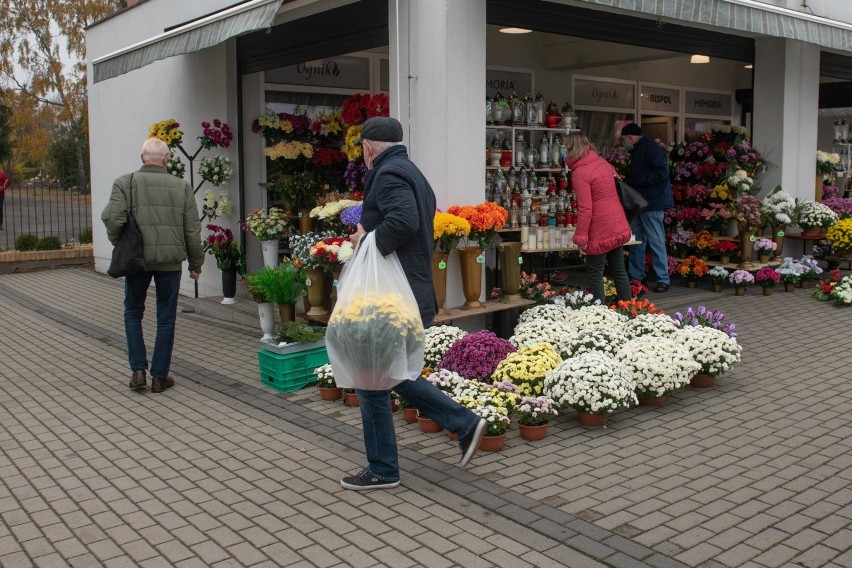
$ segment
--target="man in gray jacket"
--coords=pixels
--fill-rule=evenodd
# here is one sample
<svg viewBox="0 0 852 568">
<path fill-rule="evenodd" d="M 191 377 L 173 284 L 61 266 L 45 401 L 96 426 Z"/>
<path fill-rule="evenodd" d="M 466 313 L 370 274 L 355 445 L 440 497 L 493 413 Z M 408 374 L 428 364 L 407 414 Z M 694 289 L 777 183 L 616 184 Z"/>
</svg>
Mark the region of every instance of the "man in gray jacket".
<svg viewBox="0 0 852 568">
<path fill-rule="evenodd" d="M 204 253 L 201 240 L 199 215 L 192 187 L 188 182 L 168 173 L 166 169 L 170 152 L 167 144 L 155 137 L 144 141 L 141 158 L 143 165 L 138 171 L 121 176 L 114 181 L 110 199 L 101 216 L 107 230 L 108 237 L 114 245 L 119 241 L 127 221 L 128 205 L 132 202 L 132 211 L 143 236 L 146 271 L 125 277 L 124 321 L 130 369 L 132 374 L 129 384 L 130 390 L 141 391 L 147 387 L 146 372 L 149 366 L 142 328 L 142 321 L 148 289 L 152 279 L 155 283 L 157 306 L 157 330 L 150 368 L 152 380 L 150 392 L 159 393 L 175 385 L 174 380 L 168 376 L 173 348 L 177 305 L 183 260 L 189 260 L 190 279 L 198 279 L 204 260 Z"/>
</svg>

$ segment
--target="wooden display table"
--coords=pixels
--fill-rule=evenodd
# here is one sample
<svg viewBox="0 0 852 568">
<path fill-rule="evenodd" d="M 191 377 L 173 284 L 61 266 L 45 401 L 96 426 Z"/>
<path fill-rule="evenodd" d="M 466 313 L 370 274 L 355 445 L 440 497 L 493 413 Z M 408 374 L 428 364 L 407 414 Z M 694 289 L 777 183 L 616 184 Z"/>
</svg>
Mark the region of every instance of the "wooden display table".
<svg viewBox="0 0 852 568">
<path fill-rule="evenodd" d="M 809 237 L 811 236 L 805 237 L 801 233 L 795 234 L 790 234 L 785 234 L 785 239 L 796 240 L 802 240 L 802 245 L 803 255 L 807 254 L 807 247 L 809 241 L 815 242 L 826 239 L 825 233 L 821 236 Z"/>
</svg>

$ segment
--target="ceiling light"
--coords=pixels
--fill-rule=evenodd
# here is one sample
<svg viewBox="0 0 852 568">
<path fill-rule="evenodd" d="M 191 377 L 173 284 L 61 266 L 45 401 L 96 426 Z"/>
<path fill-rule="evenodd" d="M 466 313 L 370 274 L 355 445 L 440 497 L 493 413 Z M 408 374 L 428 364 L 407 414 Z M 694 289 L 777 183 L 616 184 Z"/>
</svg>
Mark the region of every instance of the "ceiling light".
<svg viewBox="0 0 852 568">
<path fill-rule="evenodd" d="M 709 56 L 696 54 L 693 54 L 690 59 L 690 63 L 697 64 L 702 64 L 711 62 Z"/>
<path fill-rule="evenodd" d="M 744 65 L 745 70 L 746 69 L 753 69 L 753 64 L 748 64 Z"/>
<path fill-rule="evenodd" d="M 509 34 L 522 34 L 531 33 L 532 31 L 531 29 L 512 27 L 504 27 L 499 29 L 499 32 Z"/>
</svg>

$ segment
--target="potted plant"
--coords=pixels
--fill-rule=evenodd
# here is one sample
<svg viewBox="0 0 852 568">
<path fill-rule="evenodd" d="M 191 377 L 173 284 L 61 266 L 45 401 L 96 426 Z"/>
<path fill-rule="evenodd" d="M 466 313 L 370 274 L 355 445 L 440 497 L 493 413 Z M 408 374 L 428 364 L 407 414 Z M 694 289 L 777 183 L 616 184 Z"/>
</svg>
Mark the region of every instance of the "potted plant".
<svg viewBox="0 0 852 568">
<path fill-rule="evenodd" d="M 261 241 L 263 257 L 265 266 L 274 267 L 278 265 L 279 239 L 288 233 L 288 224 L 286 216 L 282 210 L 276 207 L 271 207 L 268 211 L 261 209 L 255 209 L 241 225 Z"/>
<path fill-rule="evenodd" d="M 623 333 L 628 340 L 643 336 L 650 336 L 665 337 L 675 332 L 677 327 L 672 318 L 662 313 L 647 313 L 645 314 L 640 314 L 626 323 L 623 328 Z"/>
<path fill-rule="evenodd" d="M 769 225 L 771 229 L 771 235 L 776 244 L 776 253 L 780 255 L 783 251 L 783 241 L 785 234 L 785 229 L 793 223 L 794 213 L 796 205 L 795 199 L 778 185 L 772 192 L 764 198 L 761 204 L 761 216 L 763 223 Z"/>
<path fill-rule="evenodd" d="M 789 257 L 785 257 L 777 269 L 786 292 L 793 292 L 796 287 L 798 286 L 802 276 L 806 270 L 804 266 L 799 262 Z"/>
<path fill-rule="evenodd" d="M 713 292 L 720 293 L 722 290 L 722 285 L 729 276 L 730 272 L 721 265 L 719 266 L 715 266 L 708 271 L 708 275 L 711 279 Z"/>
<path fill-rule="evenodd" d="M 602 426 L 606 424 L 609 414 L 638 403 L 634 390 L 635 386 L 626 367 L 619 361 L 603 353 L 597 352 L 589 352 L 566 360 L 545 376 L 543 393 L 552 399 L 559 408 L 572 408 L 576 410 L 581 424 L 589 426 Z"/>
<path fill-rule="evenodd" d="M 246 279 L 250 286 L 260 291 L 267 300 L 278 305 L 281 322 L 291 321 L 295 320 L 295 303 L 298 298 L 305 296 L 306 290 L 304 273 L 289 262 L 283 262 L 276 268 L 266 266 L 247 275 Z"/>
<path fill-rule="evenodd" d="M 320 394 L 322 400 L 329 401 L 339 400 L 343 395 L 343 389 L 337 386 L 334 377 L 333 371 L 330 364 L 326 364 L 314 369 L 313 374 L 318 379 L 318 387 Z"/>
<path fill-rule="evenodd" d="M 546 396 L 538 396 L 536 397 L 526 396 L 521 399 L 520 403 L 515 409 L 515 413 L 519 427 L 519 433 L 522 439 L 529 441 L 535 441 L 543 439 L 547 433 L 547 429 L 549 424 L 558 414 L 554 401 L 550 398 Z"/>
<path fill-rule="evenodd" d="M 808 238 L 819 237 L 823 235 L 825 230 L 837 221 L 837 216 L 831 209 L 821 203 L 808 201 L 804 201 L 799 204 L 795 210 L 794 216 L 796 223 L 802 230 L 801 236 Z"/>
<path fill-rule="evenodd" d="M 294 321 L 288 321 L 281 324 L 278 335 L 275 340 L 275 344 L 269 344 L 264 348 L 280 353 L 295 353 L 314 349 L 325 348 L 325 342 L 324 340 L 326 328 L 322 326 L 316 326 Z"/>
<path fill-rule="evenodd" d="M 739 249 L 739 245 L 734 241 L 725 239 L 723 240 L 718 240 L 715 247 L 719 254 L 721 264 L 726 265 L 731 263 L 731 256 L 735 254 Z"/>
<path fill-rule="evenodd" d="M 699 258 L 704 261 L 709 260 L 709 256 L 714 249 L 715 251 L 715 246 L 718 241 L 714 238 L 710 232 L 705 230 L 694 233 L 690 240 L 690 245 L 692 249 Z"/>
<path fill-rule="evenodd" d="M 736 338 L 737 334 L 734 331 L 736 325 L 732 323 L 724 324 L 725 315 L 719 310 L 710 310 L 703 306 L 697 308 L 688 307 L 685 313 L 676 312 L 674 318 L 676 325 L 680 328 L 689 326 L 698 327 L 702 326 L 720 330 L 731 337 Z"/>
<path fill-rule="evenodd" d="M 756 196 L 746 194 L 738 196 L 734 201 L 732 214 L 737 223 L 739 231 L 741 256 L 739 268 L 746 268 L 751 264 L 755 234 L 761 223 L 760 202 Z"/>
<path fill-rule="evenodd" d="M 759 269 L 755 275 L 755 281 L 763 288 L 763 295 L 771 295 L 774 288 L 780 281 L 780 274 L 773 268 L 769 266 Z"/>
<path fill-rule="evenodd" d="M 748 285 L 754 283 L 754 276 L 749 272 L 742 269 L 737 269 L 729 275 L 728 279 L 735 287 L 736 295 L 740 296 L 744 296 Z"/>
<path fill-rule="evenodd" d="M 206 238 L 203 244 L 204 251 L 213 255 L 222 274 L 222 281 L 223 299 L 220 303 L 228 305 L 236 303 L 235 297 L 236 293 L 236 275 L 245 272 L 245 257 L 230 228 L 222 227 L 217 225 L 209 224 L 205 227 L 212 232 Z"/>
<path fill-rule="evenodd" d="M 676 391 L 688 384 L 690 379 L 698 370 L 699 366 L 675 340 L 668 337 L 643 336 L 627 342 L 618 352 L 615 357 L 625 366 L 634 383 L 637 397 L 640 405 L 649 406 L 661 406 L 666 403 L 667 395 Z"/>
<path fill-rule="evenodd" d="M 834 269 L 829 274 L 828 278 L 821 280 L 811 293 L 811 297 L 819 301 L 834 301 L 838 298 L 832 295 L 836 286 L 839 284 L 842 278 L 839 269 Z"/>
<path fill-rule="evenodd" d="M 630 300 L 624 301 L 618 301 L 609 308 L 627 318 L 636 318 L 641 315 L 650 314 L 663 314 L 664 312 L 658 309 L 654 303 L 647 299 L 639 299 L 635 297 Z"/>
<path fill-rule="evenodd" d="M 424 366 L 435 370 L 439 365 L 445 354 L 454 343 L 457 340 L 467 335 L 467 332 L 457 327 L 448 325 L 428 327 L 425 331 L 424 360 Z"/>
<path fill-rule="evenodd" d="M 487 424 L 480 441 L 479 448 L 482 451 L 495 452 L 502 450 L 505 445 L 505 440 L 510 421 L 507 408 L 488 404 L 484 404 L 470 409 L 477 415 L 486 420 Z"/>
<path fill-rule="evenodd" d="M 598 327 L 591 327 L 584 329 L 580 333 L 576 333 L 566 339 L 562 344 L 560 354 L 563 360 L 569 359 L 590 352 L 599 352 L 613 356 L 627 340 L 627 336 L 622 330 L 622 323 L 616 326 Z"/>
<path fill-rule="evenodd" d="M 447 212 L 466 219 L 471 227 L 466 239 L 470 241 L 477 241 L 477 245 L 458 248 L 462 278 L 463 292 L 465 299 L 464 309 L 480 309 L 484 307 L 479 298 L 481 293 L 482 263 L 484 252 L 488 250 L 497 234 L 497 230 L 502 229 L 508 218 L 508 212 L 503 207 L 491 202 L 485 202 L 475 206 L 451 206 Z"/>
<path fill-rule="evenodd" d="M 344 388 L 343 391 L 344 399 L 344 403 L 348 406 L 359 406 L 359 399 L 356 392 L 354 388 Z"/>
<path fill-rule="evenodd" d="M 690 243 L 694 233 L 688 230 L 680 229 L 674 233 L 670 239 L 670 244 L 674 256 L 678 256 L 683 257 L 689 254 Z"/>
<path fill-rule="evenodd" d="M 684 279 L 688 287 L 695 288 L 699 279 L 705 275 L 708 271 L 708 268 L 705 262 L 699 258 L 691 255 L 682 261 L 678 266 L 676 273 Z"/>
<path fill-rule="evenodd" d="M 323 187 L 314 172 L 304 171 L 302 172 L 284 173 L 280 174 L 272 181 L 267 183 L 266 190 L 273 194 L 281 196 L 292 208 L 298 211 L 300 224 L 300 231 L 304 234 L 310 231 L 311 225 L 310 211 L 315 205 Z"/>
<path fill-rule="evenodd" d="M 251 274 L 247 274 L 242 281 L 244 287 L 258 306 L 258 314 L 263 335 L 260 341 L 265 343 L 273 339 L 274 321 L 273 303 L 267 298 L 255 281 L 250 278 Z"/>
<path fill-rule="evenodd" d="M 516 351 L 508 354 L 505 359 L 500 362 L 491 376 L 492 382 L 499 382 L 506 381 L 517 386 L 521 394 L 527 396 L 538 396 L 541 392 L 543 379 L 547 372 L 559 365 L 562 361 L 553 346 L 549 343 L 544 342 L 530 345 L 523 345 Z"/>
<path fill-rule="evenodd" d="M 833 224 L 828 230 L 826 235 L 828 240 L 831 244 L 836 254 L 844 258 L 852 258 L 852 218 L 844 218 Z"/>
<path fill-rule="evenodd" d="M 454 371 L 466 378 L 484 382 L 488 381 L 499 363 L 510 353 L 517 349 L 508 341 L 497 337 L 492 331 L 483 330 L 478 332 L 469 334 L 455 341 L 445 354 L 438 367 Z"/>
<path fill-rule="evenodd" d="M 798 262 L 803 266 L 804 270 L 800 279 L 800 284 L 801 288 L 809 288 L 811 279 L 817 279 L 819 275 L 823 272 L 822 268 L 814 257 L 809 255 L 804 255 Z"/>
<path fill-rule="evenodd" d="M 706 388 L 712 386 L 715 382 L 715 378 L 726 371 L 733 365 L 740 361 L 741 347 L 735 338 L 721 330 L 703 325 L 694 326 L 685 324 L 675 335 L 675 339 L 688 353 L 690 357 L 698 367 L 694 377 L 690 381 L 693 387 Z"/>
<path fill-rule="evenodd" d="M 773 254 L 777 250 L 777 245 L 775 241 L 767 238 L 758 238 L 754 244 L 754 249 L 758 255 L 758 261 L 763 264 L 768 263 Z"/>
<path fill-rule="evenodd" d="M 412 406 L 405 398 L 398 395 L 395 390 L 391 392 L 396 395 L 399 405 L 402 410 L 403 419 L 408 423 L 417 423 L 417 409 Z"/>
<path fill-rule="evenodd" d="M 852 276 L 847 275 L 839 279 L 834 285 L 828 296 L 828 300 L 839 306 L 847 306 L 852 305 Z"/>
</svg>

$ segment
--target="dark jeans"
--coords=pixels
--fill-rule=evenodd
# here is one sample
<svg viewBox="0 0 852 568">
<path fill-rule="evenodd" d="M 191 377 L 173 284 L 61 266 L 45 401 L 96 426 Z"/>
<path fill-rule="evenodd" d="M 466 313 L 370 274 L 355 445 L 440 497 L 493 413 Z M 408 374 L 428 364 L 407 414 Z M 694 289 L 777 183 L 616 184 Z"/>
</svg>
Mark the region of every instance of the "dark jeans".
<svg viewBox="0 0 852 568">
<path fill-rule="evenodd" d="M 170 366 L 173 347 L 178 297 L 181 275 L 181 271 L 157 271 L 139 273 L 125 277 L 125 302 L 124 319 L 130 369 L 134 371 L 148 369 L 148 362 L 142 327 L 147 292 L 152 279 L 155 283 L 157 311 L 157 329 L 150 369 L 150 373 L 153 378 L 167 378 Z"/>
<path fill-rule="evenodd" d="M 618 300 L 631 300 L 632 293 L 625 266 L 623 248 L 621 246 L 604 254 L 586 256 L 586 272 L 590 291 L 595 299 L 599 299 L 604 304 L 606 303 L 603 280 L 605 265 L 609 266 L 610 274 L 616 286 Z"/>
<path fill-rule="evenodd" d="M 357 389 L 363 425 L 363 435 L 369 470 L 372 475 L 385 481 L 396 481 L 400 478 L 398 460 L 397 444 L 389 393 L 385 391 L 370 391 Z M 472 411 L 460 405 L 423 378 L 412 380 L 406 380 L 399 384 L 394 390 L 422 413 L 434 420 L 449 432 L 457 433 L 460 439 L 479 422 L 479 418 Z"/>
<path fill-rule="evenodd" d="M 3 223 L 3 212 L 4 206 L 5 194 L 0 194 L 0 227 L 2 227 Z"/>
</svg>

